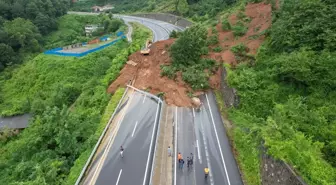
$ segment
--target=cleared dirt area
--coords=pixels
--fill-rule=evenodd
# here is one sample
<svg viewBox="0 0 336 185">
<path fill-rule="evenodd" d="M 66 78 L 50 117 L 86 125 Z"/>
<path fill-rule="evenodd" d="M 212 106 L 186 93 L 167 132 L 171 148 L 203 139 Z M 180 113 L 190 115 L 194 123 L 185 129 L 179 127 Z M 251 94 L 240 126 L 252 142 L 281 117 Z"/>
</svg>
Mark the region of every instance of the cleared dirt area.
<svg viewBox="0 0 336 185">
<path fill-rule="evenodd" d="M 148 56 L 144 56 L 139 52 L 132 54 L 129 58 L 129 63 L 122 70 L 120 75 L 117 80 L 112 83 L 108 89 L 108 93 L 113 93 L 119 86 L 123 86 L 130 80 L 136 79 L 135 80 L 134 86 L 140 89 L 146 90 L 154 94 L 164 93 L 165 100 L 168 105 L 172 105 L 188 107 L 192 106 L 191 100 L 187 93 L 192 91 L 191 87 L 184 82 L 179 73 L 176 80 L 172 80 L 166 77 L 160 77 L 161 70 L 160 66 L 171 62 L 168 51 L 170 46 L 174 43 L 174 39 L 167 40 L 154 43 Z M 255 55 L 258 49 L 266 37 L 258 35 L 271 26 L 271 14 L 272 12 L 270 4 L 258 3 L 256 4 L 247 4 L 245 12 L 246 16 L 250 18 L 250 22 L 246 23 L 248 30 L 244 36 L 235 38 L 232 31 L 222 31 L 222 26 L 220 22 L 216 27 L 219 35 L 219 44 L 223 49 L 223 51 L 219 53 L 210 52 L 208 57 L 212 58 L 219 62 L 224 62 L 233 65 L 239 64 L 238 63 L 235 56 L 230 50 L 231 47 L 240 43 L 244 43 L 249 49 L 249 54 Z M 217 89 L 220 87 L 221 75 L 221 69 L 219 69 L 214 75 L 210 77 L 209 81 L 212 88 Z M 234 14 L 229 17 L 230 24 L 234 25 L 237 21 L 237 16 Z M 202 92 L 196 92 L 194 95 L 200 94 Z"/>
</svg>

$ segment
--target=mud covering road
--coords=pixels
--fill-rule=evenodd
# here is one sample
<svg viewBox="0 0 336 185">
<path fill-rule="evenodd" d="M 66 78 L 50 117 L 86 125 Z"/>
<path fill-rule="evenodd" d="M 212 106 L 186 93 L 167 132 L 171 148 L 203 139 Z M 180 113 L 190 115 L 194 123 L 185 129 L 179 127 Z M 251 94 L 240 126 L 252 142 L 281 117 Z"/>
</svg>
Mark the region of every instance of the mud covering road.
<svg viewBox="0 0 336 185">
<path fill-rule="evenodd" d="M 119 127 L 117 126 L 113 133 L 107 133 L 106 140 L 111 140 L 111 142 L 104 142 L 100 149 L 97 152 L 81 184 L 85 184 L 108 185 L 112 184 L 125 185 L 135 184 L 139 185 L 148 183 L 152 161 L 152 158 L 149 157 L 151 152 L 150 150 L 153 138 L 155 139 L 156 134 L 154 125 L 155 126 L 161 106 L 154 100 L 138 92 L 135 91 L 129 95 L 128 100 L 124 103 L 122 107 L 118 112 L 114 121 L 118 123 Z M 120 146 L 123 146 L 124 150 L 124 157 L 120 158 Z"/>
<path fill-rule="evenodd" d="M 185 162 L 184 166 L 182 170 L 178 168 L 178 162 L 175 163 L 176 177 L 174 180 L 174 185 L 236 185 L 243 185 L 243 183 L 227 137 L 221 117 L 213 93 L 208 93 L 200 97 L 203 104 L 199 112 L 189 108 L 176 108 L 174 118 L 177 125 L 176 133 L 177 131 L 177 153 L 180 152 Z M 190 152 L 193 153 L 194 165 L 188 169 L 187 164 L 187 157 L 191 156 Z M 204 174 L 204 168 L 209 166 L 210 172 L 209 177 L 205 181 Z"/>
</svg>

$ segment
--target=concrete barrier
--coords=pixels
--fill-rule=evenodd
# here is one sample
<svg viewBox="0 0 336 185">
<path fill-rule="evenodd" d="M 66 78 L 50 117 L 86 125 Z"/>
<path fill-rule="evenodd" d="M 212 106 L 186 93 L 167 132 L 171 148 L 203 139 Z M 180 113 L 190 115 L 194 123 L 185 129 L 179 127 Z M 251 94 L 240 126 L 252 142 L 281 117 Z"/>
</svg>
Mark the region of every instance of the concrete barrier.
<svg viewBox="0 0 336 185">
<path fill-rule="evenodd" d="M 133 14 L 132 16 L 147 18 L 152 19 L 158 20 L 170 23 L 175 25 L 178 26 L 185 28 L 190 27 L 193 23 L 185 18 L 170 14 L 164 13 L 147 13 L 145 14 Z"/>
</svg>

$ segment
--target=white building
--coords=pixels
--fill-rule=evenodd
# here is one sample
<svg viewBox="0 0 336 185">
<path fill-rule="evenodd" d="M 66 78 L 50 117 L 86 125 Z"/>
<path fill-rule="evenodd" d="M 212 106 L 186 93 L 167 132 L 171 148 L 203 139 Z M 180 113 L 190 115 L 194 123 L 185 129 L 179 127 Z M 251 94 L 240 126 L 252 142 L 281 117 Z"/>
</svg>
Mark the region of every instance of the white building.
<svg viewBox="0 0 336 185">
<path fill-rule="evenodd" d="M 86 36 L 89 36 L 90 35 L 100 27 L 97 25 L 87 25 L 86 24 L 85 29 Z"/>
</svg>

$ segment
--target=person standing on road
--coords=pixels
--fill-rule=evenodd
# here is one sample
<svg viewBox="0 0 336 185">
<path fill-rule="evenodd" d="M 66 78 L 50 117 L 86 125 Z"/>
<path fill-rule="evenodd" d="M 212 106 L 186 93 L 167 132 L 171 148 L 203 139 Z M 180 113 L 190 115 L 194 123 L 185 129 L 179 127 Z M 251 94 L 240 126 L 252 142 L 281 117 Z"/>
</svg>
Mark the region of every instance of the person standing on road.
<svg viewBox="0 0 336 185">
<path fill-rule="evenodd" d="M 121 145 L 120 147 L 120 155 L 123 159 L 123 153 L 124 149 Z"/>
<path fill-rule="evenodd" d="M 194 159 L 193 153 L 190 153 L 191 157 L 190 155 L 190 160 L 192 166 L 193 164 L 193 157 Z"/>
<path fill-rule="evenodd" d="M 179 161 L 179 168 L 182 170 L 183 169 L 184 161 L 185 160 L 181 159 Z"/>
<path fill-rule="evenodd" d="M 172 156 L 172 151 L 170 147 L 171 146 L 168 146 L 168 150 L 167 150 L 169 158 L 170 157 Z"/>
<path fill-rule="evenodd" d="M 179 162 L 182 158 L 182 156 L 180 152 L 178 154 L 178 160 Z"/>
</svg>

